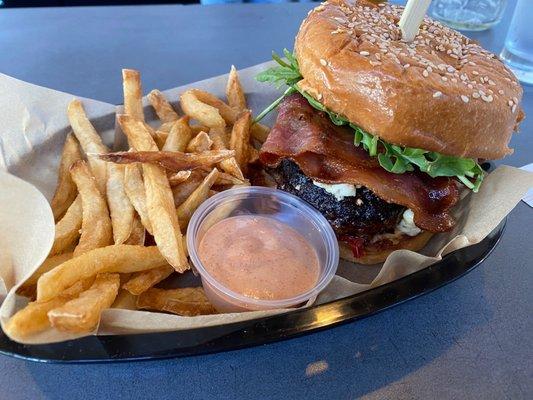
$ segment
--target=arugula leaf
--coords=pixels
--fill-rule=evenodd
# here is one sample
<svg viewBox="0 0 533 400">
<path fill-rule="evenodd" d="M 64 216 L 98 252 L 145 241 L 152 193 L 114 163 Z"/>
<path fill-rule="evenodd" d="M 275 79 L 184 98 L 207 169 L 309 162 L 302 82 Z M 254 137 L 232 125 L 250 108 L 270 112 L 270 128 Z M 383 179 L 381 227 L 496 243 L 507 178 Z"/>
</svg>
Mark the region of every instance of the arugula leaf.
<svg viewBox="0 0 533 400">
<path fill-rule="evenodd" d="M 372 156 L 377 156 L 380 166 L 389 172 L 399 174 L 411 171 L 416 167 L 432 177 L 454 177 L 474 192 L 478 191 L 484 177 L 484 172 L 480 166 L 475 160 L 450 156 L 415 148 L 403 147 L 385 142 L 378 137 L 366 132 L 359 127 L 349 122 L 346 118 L 331 111 L 309 94 L 299 88 L 297 84 L 303 78 L 300 72 L 298 62 L 293 53 L 284 48 L 283 52 L 286 61 L 280 57 L 277 53 L 273 52 L 272 57 L 279 65 L 266 70 L 257 75 L 256 79 L 261 82 L 269 82 L 279 88 L 284 85 L 288 87 L 284 93 L 254 119 L 254 122 L 258 122 L 266 115 L 280 104 L 285 97 L 293 93 L 298 92 L 307 99 L 310 105 L 320 111 L 327 113 L 333 123 L 340 126 L 349 125 L 354 131 L 354 146 L 360 146 Z"/>
</svg>

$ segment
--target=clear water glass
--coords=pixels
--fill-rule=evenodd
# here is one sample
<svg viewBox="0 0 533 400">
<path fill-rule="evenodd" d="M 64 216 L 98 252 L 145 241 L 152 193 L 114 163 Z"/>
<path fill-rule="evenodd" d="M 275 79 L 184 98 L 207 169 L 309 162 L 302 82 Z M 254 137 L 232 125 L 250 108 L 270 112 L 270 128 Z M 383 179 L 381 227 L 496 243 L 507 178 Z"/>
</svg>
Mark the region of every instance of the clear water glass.
<svg viewBox="0 0 533 400">
<path fill-rule="evenodd" d="M 504 48 L 499 56 L 513 71 L 519 80 L 524 83 L 533 85 L 533 31 L 531 25 L 533 22 L 533 0 L 518 0 L 516 6 L 510 26 L 505 41 Z"/>
<path fill-rule="evenodd" d="M 487 29 L 496 24 L 501 20 L 507 1 L 508 0 L 433 0 L 430 9 L 430 15 L 436 19 L 455 29 L 475 31 L 479 31 Z"/>
</svg>

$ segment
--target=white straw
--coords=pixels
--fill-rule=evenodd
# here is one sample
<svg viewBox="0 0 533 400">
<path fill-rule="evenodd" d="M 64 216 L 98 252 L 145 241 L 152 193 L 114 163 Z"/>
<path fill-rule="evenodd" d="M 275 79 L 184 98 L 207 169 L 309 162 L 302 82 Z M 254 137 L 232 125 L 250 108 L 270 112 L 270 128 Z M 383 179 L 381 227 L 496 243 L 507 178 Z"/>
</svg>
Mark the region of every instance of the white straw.
<svg viewBox="0 0 533 400">
<path fill-rule="evenodd" d="M 424 18 L 427 10 L 432 0 L 408 0 L 403 13 L 399 22 L 399 26 L 401 30 L 402 34 L 402 40 L 409 42 L 413 40 L 418 32 L 419 27 Z"/>
</svg>

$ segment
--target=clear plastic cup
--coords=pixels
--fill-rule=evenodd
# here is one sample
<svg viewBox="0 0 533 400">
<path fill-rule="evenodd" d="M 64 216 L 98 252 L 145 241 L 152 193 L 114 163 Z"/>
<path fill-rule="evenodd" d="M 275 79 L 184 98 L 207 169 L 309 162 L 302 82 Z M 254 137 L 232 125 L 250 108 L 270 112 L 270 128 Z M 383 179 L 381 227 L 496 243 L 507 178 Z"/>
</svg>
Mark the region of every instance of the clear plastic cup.
<svg viewBox="0 0 533 400">
<path fill-rule="evenodd" d="M 280 190 L 263 187 L 242 187 L 222 192 L 208 199 L 196 210 L 191 219 L 187 231 L 187 244 L 190 258 L 196 270 L 201 277 L 203 287 L 207 296 L 213 305 L 221 312 L 236 312 L 296 307 L 317 296 L 328 284 L 336 273 L 339 260 L 339 249 L 335 235 L 329 223 L 319 212 L 297 197 Z M 314 287 L 296 297 L 278 300 L 265 300 L 252 298 L 233 291 L 218 282 L 205 268 L 199 258 L 197 251 L 202 238 L 209 228 L 221 220 L 238 215 L 254 215 L 270 217 L 288 225 L 304 236 L 314 248 L 318 257 L 320 269 L 319 277 Z"/>
</svg>

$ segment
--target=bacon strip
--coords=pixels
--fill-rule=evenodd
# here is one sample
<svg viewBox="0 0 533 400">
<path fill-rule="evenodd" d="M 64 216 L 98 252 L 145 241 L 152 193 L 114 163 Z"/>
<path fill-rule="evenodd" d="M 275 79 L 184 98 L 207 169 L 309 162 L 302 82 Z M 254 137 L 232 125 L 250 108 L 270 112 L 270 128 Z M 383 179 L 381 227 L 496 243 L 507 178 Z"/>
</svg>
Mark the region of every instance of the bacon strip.
<svg viewBox="0 0 533 400">
<path fill-rule="evenodd" d="M 276 167 L 282 159 L 292 159 L 308 177 L 327 183 L 348 183 L 365 186 L 387 202 L 399 204 L 412 209 L 415 215 L 415 224 L 425 230 L 433 232 L 442 232 L 453 228 L 455 221 L 448 211 L 458 202 L 459 194 L 455 182 L 447 177 L 432 178 L 423 172 L 418 171 L 396 174 L 388 172 L 381 167 L 376 157 L 370 157 L 366 151 L 353 145 L 353 131 L 345 127 L 335 126 L 325 114 L 317 111 L 298 93 L 286 98 L 280 106 L 277 120 L 260 152 L 260 160 L 267 166 Z"/>
</svg>

